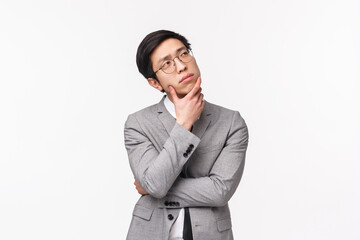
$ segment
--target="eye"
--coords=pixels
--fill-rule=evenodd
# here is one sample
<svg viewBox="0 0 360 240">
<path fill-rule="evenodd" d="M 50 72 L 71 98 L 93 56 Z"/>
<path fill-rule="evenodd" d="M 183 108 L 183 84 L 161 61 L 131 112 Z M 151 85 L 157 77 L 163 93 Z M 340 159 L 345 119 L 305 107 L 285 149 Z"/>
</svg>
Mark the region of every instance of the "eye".
<svg viewBox="0 0 360 240">
<path fill-rule="evenodd" d="M 163 70 L 164 69 L 169 67 L 171 63 L 171 61 L 165 61 L 162 65 Z"/>
<path fill-rule="evenodd" d="M 185 57 L 189 54 L 188 51 L 185 51 L 180 54 L 182 55 L 180 56 Z"/>
</svg>

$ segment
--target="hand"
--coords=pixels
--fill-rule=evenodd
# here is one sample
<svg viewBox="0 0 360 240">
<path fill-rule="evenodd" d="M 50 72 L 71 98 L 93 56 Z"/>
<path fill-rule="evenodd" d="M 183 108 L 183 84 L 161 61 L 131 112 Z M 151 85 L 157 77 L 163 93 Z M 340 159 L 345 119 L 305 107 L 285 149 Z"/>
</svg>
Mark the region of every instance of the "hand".
<svg viewBox="0 0 360 240">
<path fill-rule="evenodd" d="M 176 91 L 172 86 L 169 86 L 170 92 L 173 102 L 175 106 L 176 116 L 176 122 L 184 127 L 190 131 L 191 127 L 196 121 L 199 117 L 204 107 L 205 101 L 204 103 L 203 97 L 204 97 L 200 90 L 202 90 L 200 86 L 201 82 L 201 78 L 199 76 L 194 86 L 190 92 L 186 96 L 182 98 L 178 98 Z"/>
<path fill-rule="evenodd" d="M 140 185 L 136 180 L 134 176 L 135 181 L 134 184 L 136 186 L 136 190 L 137 190 L 139 194 L 143 195 L 147 195 L 148 194 Z"/>
</svg>

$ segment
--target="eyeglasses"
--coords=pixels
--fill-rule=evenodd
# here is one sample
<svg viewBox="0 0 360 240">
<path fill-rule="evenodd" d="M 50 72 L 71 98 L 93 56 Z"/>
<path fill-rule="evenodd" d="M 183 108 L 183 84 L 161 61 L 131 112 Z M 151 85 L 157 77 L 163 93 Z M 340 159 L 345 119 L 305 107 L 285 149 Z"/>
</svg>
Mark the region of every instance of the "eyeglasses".
<svg viewBox="0 0 360 240">
<path fill-rule="evenodd" d="M 171 60 L 165 60 L 162 64 L 160 68 L 154 72 L 155 75 L 158 71 L 162 70 L 164 73 L 169 74 L 173 73 L 175 70 L 175 59 L 178 58 L 181 62 L 186 63 L 192 61 L 193 57 L 193 55 L 191 51 L 186 50 L 182 50 L 179 55 L 175 57 Z M 172 62 L 174 63 L 171 63 Z"/>
</svg>

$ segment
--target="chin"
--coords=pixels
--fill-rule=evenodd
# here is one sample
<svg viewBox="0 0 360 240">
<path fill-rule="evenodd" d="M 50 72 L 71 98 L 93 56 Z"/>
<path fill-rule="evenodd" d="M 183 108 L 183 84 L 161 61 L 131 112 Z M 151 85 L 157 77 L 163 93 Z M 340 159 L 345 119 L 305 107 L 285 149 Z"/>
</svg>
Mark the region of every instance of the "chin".
<svg viewBox="0 0 360 240">
<path fill-rule="evenodd" d="M 177 93 L 179 97 L 182 97 L 186 95 L 190 92 L 192 88 L 188 88 L 190 89 L 186 89 L 178 90 Z"/>
</svg>

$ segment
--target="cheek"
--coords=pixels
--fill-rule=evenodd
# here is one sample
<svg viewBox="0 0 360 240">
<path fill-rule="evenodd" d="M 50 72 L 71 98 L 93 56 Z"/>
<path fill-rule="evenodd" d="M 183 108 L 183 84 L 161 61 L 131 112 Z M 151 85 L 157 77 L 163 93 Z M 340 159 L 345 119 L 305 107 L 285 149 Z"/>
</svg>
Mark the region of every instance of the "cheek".
<svg viewBox="0 0 360 240">
<path fill-rule="evenodd" d="M 200 72 L 200 71 L 196 62 L 196 60 L 194 60 L 194 64 L 192 65 L 193 69 L 199 72 Z"/>
<path fill-rule="evenodd" d="M 179 90 L 179 92 L 183 93 L 181 94 L 186 94 L 190 92 L 193 88 L 195 85 L 195 81 L 191 83 L 189 83 L 187 84 L 178 88 Z"/>
</svg>

